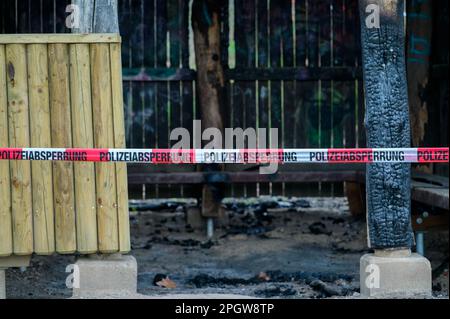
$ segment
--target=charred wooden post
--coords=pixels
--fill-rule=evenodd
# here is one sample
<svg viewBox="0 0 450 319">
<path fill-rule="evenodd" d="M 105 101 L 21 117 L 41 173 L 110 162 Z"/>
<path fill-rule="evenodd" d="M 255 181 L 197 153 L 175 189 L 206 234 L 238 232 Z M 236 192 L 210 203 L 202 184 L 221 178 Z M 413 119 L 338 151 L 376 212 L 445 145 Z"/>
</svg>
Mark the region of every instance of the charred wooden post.
<svg viewBox="0 0 450 319">
<path fill-rule="evenodd" d="M 365 121 L 367 136 L 367 146 L 372 148 L 393 147 L 410 147 L 410 130 L 405 58 L 404 1 L 398 0 L 360 0 L 361 33 L 364 83 L 366 103 Z M 410 165 L 401 163 L 367 164 L 366 190 L 367 194 L 367 215 L 369 247 L 376 249 L 405 248 L 410 249 L 414 244 L 414 240 L 411 223 L 410 174 Z"/>
<path fill-rule="evenodd" d="M 384 163 L 382 164 L 368 164 L 366 170 L 367 218 L 369 247 L 374 248 L 374 254 L 366 254 L 360 258 L 360 291 L 363 296 L 391 297 L 396 295 L 407 296 L 431 296 L 431 266 L 429 261 L 416 253 L 411 253 L 411 247 L 415 244 L 411 223 L 411 180 L 410 165 L 401 163 Z M 360 0 L 361 31 L 364 85 L 366 102 L 365 124 L 368 147 L 374 148 L 393 147 L 410 147 L 410 130 L 405 55 L 404 0 Z"/>
<path fill-rule="evenodd" d="M 192 23 L 193 27 L 197 70 L 197 75 L 196 88 L 200 106 L 202 123 L 204 128 L 215 128 L 223 132 L 224 125 L 223 121 L 224 105 L 223 93 L 225 86 L 224 72 L 221 64 L 220 31 L 220 25 L 221 8 L 226 2 L 222 0 L 194 0 L 192 10 Z M 219 217 L 222 196 L 220 187 L 213 184 L 205 184 L 202 190 L 202 215 L 206 217 Z M 202 170 L 211 171 L 216 171 L 224 169 L 222 165 L 207 165 Z"/>
</svg>

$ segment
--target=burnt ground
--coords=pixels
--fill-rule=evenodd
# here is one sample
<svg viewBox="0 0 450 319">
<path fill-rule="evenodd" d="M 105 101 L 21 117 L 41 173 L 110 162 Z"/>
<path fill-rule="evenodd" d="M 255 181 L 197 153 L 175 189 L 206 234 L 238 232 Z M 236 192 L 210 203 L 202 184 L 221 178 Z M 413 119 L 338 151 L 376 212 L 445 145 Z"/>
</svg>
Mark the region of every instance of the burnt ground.
<svg viewBox="0 0 450 319">
<path fill-rule="evenodd" d="M 359 259 L 366 251 L 366 226 L 364 218 L 350 216 L 345 198 L 268 198 L 225 201 L 229 226 L 217 228 L 213 240 L 206 240 L 205 229 L 195 229 L 186 222 L 186 209 L 194 203 L 187 201 L 158 200 L 131 203 L 132 254 L 138 260 L 138 292 L 148 295 L 217 293 L 238 294 L 266 298 L 350 298 L 359 296 Z M 27 269 L 12 269 L 7 271 L 7 294 L 9 298 L 66 298 L 71 296 L 71 291 L 65 287 L 66 265 L 74 263 L 76 256 L 57 256 L 45 257 L 35 256 Z M 430 259 L 434 270 L 433 291 L 435 297 L 448 299 L 448 231 L 430 233 L 426 234 L 426 257 Z M 154 285 L 154 278 L 168 276 L 175 284 L 177 288 L 165 288 Z"/>
</svg>

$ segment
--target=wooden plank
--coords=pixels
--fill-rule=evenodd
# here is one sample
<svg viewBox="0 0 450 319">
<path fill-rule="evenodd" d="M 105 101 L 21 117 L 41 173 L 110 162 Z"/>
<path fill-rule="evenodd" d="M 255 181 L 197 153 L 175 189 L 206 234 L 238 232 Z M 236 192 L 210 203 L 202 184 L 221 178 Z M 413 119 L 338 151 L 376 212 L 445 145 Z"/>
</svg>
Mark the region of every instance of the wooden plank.
<svg viewBox="0 0 450 319">
<path fill-rule="evenodd" d="M 263 174 L 256 172 L 195 172 L 141 173 L 130 173 L 128 176 L 128 182 L 131 184 L 136 183 L 161 184 L 165 183 L 188 184 L 202 184 L 206 182 L 209 176 L 214 175 L 214 179 L 226 184 L 233 183 L 244 184 L 250 182 L 269 183 L 281 183 L 294 182 L 298 183 L 327 182 L 340 182 L 344 181 L 364 183 L 364 171 L 348 170 L 331 171 L 328 169 L 314 171 L 297 171 L 283 172 L 281 171 L 271 175 Z"/>
<path fill-rule="evenodd" d="M 441 208 L 449 211 L 449 188 L 430 187 L 430 185 L 426 183 L 419 183 L 413 181 L 412 186 L 411 199 L 428 205 Z"/>
<path fill-rule="evenodd" d="M 231 96 L 230 97 L 232 100 L 230 104 L 231 126 L 233 129 L 238 127 L 243 128 L 244 126 L 244 108 L 243 101 L 244 103 L 244 98 L 240 84 L 241 83 L 231 83 L 229 87 Z M 232 191 L 233 197 L 240 197 L 245 196 L 245 185 L 232 185 Z M 230 169 L 229 165 L 225 165 L 226 169 Z M 232 147 L 240 147 L 235 145 Z M 238 57 L 236 61 L 239 61 Z M 235 46 L 238 47 L 238 44 Z"/>
<path fill-rule="evenodd" d="M 120 3 L 119 16 L 121 33 L 125 42 L 122 48 L 122 55 L 125 68 L 140 70 L 146 65 L 153 68 L 154 54 L 154 30 L 153 11 L 154 1 L 131 1 L 127 0 Z M 145 123 L 144 112 L 144 105 L 146 97 L 145 87 L 147 83 L 132 82 L 124 73 L 123 79 L 128 81 L 124 83 L 124 91 L 126 96 L 127 147 L 143 147 L 145 133 L 144 132 Z M 139 194 L 140 198 L 144 198 L 144 191 L 145 189 L 143 185 L 135 185 L 129 192 Z M 150 135 L 146 141 L 152 138 Z"/>
<path fill-rule="evenodd" d="M 70 81 L 71 103 L 72 128 L 73 136 L 73 147 L 80 148 L 92 148 L 94 144 L 92 114 L 91 92 L 90 69 L 89 44 L 71 44 L 69 49 L 70 51 Z M 75 185 L 75 201 L 76 219 L 77 251 L 83 254 L 95 253 L 98 249 L 97 242 L 97 216 L 96 205 L 95 168 L 94 163 L 82 162 L 74 163 Z"/>
<path fill-rule="evenodd" d="M 305 66 L 306 62 L 307 54 L 307 21 L 308 23 L 307 16 L 307 9 L 306 0 L 296 0 L 295 3 L 295 63 L 296 66 Z"/>
<path fill-rule="evenodd" d="M 319 27 L 319 48 L 320 62 L 320 66 L 328 66 L 332 65 L 332 38 L 332 33 L 331 18 L 332 20 L 331 11 L 331 0 L 322 0 L 320 1 L 316 1 L 318 6 L 319 22 L 318 29 Z"/>
<path fill-rule="evenodd" d="M 5 0 L 1 2 L 4 3 L 4 7 L 2 11 L 0 11 L 4 13 L 2 15 L 4 19 L 3 24 L 3 32 L 6 33 L 17 33 L 17 22 L 15 18 L 16 6 L 15 0 Z"/>
<path fill-rule="evenodd" d="M 193 78 L 189 81 L 181 81 L 181 118 L 182 126 L 188 130 L 193 137 L 193 122 L 195 114 L 194 103 Z M 186 1 L 180 0 L 180 10 L 183 14 L 180 14 L 180 30 L 181 52 L 181 68 L 189 68 L 189 57 L 190 53 L 189 42 L 189 3 Z"/>
<path fill-rule="evenodd" d="M 282 66 L 294 66 L 295 56 L 294 47 L 295 49 L 294 43 L 293 28 L 294 30 L 293 12 L 293 8 L 292 6 L 294 2 L 291 0 L 282 0 L 278 1 L 280 6 L 281 24 L 280 28 L 281 32 L 281 39 L 282 61 Z"/>
<path fill-rule="evenodd" d="M 347 181 L 344 183 L 345 192 L 348 202 L 350 213 L 354 216 L 362 215 L 365 214 L 366 208 L 366 203 L 365 188 L 363 184 L 352 181 Z"/>
<path fill-rule="evenodd" d="M 58 0 L 54 2 L 55 8 L 55 22 L 54 32 L 57 33 L 65 33 L 67 34 L 71 32 L 71 29 L 67 28 L 66 25 L 66 18 L 68 15 L 65 10 L 66 10 L 67 5 L 71 4 L 71 0 Z"/>
<path fill-rule="evenodd" d="M 356 147 L 366 147 L 366 134 L 365 119 L 364 121 L 365 115 L 365 97 L 364 92 L 363 81 L 361 80 L 356 81 L 357 87 L 357 105 L 358 105 L 356 113 L 357 123 L 357 130 L 356 134 L 357 138 L 357 142 Z"/>
<path fill-rule="evenodd" d="M 130 54 L 128 63 L 134 68 L 142 68 L 144 65 L 144 56 L 147 55 L 144 51 L 145 47 L 143 23 L 146 15 L 143 11 L 144 1 L 140 0 L 136 1 L 130 1 L 130 18 L 134 17 L 129 27 L 132 30 L 130 35 L 131 41 L 129 51 L 130 49 L 129 55 Z M 132 84 L 132 142 L 129 147 L 140 148 L 144 146 L 145 137 L 144 128 L 145 100 L 144 83 L 136 82 Z M 153 12 L 149 12 L 150 15 Z"/>
<path fill-rule="evenodd" d="M 169 38 L 170 54 L 169 59 L 170 67 L 180 68 L 181 64 L 180 30 L 180 22 L 179 15 L 181 14 L 178 0 L 169 0 L 167 7 L 167 14 Z M 171 82 L 169 85 L 169 132 L 178 127 L 181 127 L 181 121 L 182 117 L 181 110 L 181 87 L 180 82 Z M 174 145 L 177 141 L 169 141 L 170 146 Z"/>
<path fill-rule="evenodd" d="M 10 162 L 8 161 L 0 161 L 0 203 L 2 203 L 0 206 L 0 256 L 8 256 L 12 254 L 13 249 L 11 205 Z M 0 45 L 0 142 L 2 147 L 9 147 L 8 126 L 8 106 L 7 93 L 6 66 L 6 54 L 4 45 Z"/>
<path fill-rule="evenodd" d="M 412 226 L 414 231 L 420 231 L 443 230 L 447 230 L 449 226 L 449 216 L 445 212 L 443 213 L 430 215 L 426 218 L 423 218 L 421 214 L 413 214 L 411 220 L 412 218 Z M 422 221 L 420 224 L 416 221 L 420 218 Z"/>
<path fill-rule="evenodd" d="M 280 18 L 281 46 L 281 67 L 294 67 L 295 58 L 293 29 L 294 27 L 292 12 L 292 8 L 293 2 L 289 0 L 284 0 L 279 2 L 280 12 L 281 20 Z M 281 92 L 282 122 L 281 124 L 282 146 L 286 147 L 293 144 L 293 139 L 292 130 L 294 127 L 294 121 L 291 121 L 292 115 L 295 111 L 294 86 L 294 81 L 281 81 Z M 283 195 L 286 195 L 286 191 L 292 194 L 296 187 L 297 186 L 292 184 L 286 185 L 284 182 L 281 186 Z"/>
<path fill-rule="evenodd" d="M 117 148 L 126 148 L 125 139 L 125 132 L 124 123 L 122 82 L 121 73 L 121 66 L 122 68 L 120 46 L 119 44 L 110 44 L 111 71 L 112 93 L 113 116 L 114 122 L 114 146 Z M 128 206 L 127 170 L 127 165 L 124 163 L 116 163 L 116 178 L 118 221 L 119 245 L 119 251 L 124 253 L 129 252 L 131 248 L 130 237 L 129 211 Z"/>
<path fill-rule="evenodd" d="M 55 1 L 53 0 L 41 0 L 42 2 L 42 27 L 41 32 L 44 33 L 55 33 L 56 31 L 56 26 L 54 14 L 54 9 Z"/>
<path fill-rule="evenodd" d="M 161 82 L 156 85 L 157 95 L 156 99 L 157 107 L 156 117 L 158 118 L 157 123 L 157 148 L 165 148 L 169 146 L 169 115 L 168 110 L 169 94 L 168 83 Z M 167 33 L 168 29 L 167 24 L 167 2 L 162 0 L 156 0 L 156 45 L 157 49 L 156 66 L 161 67 L 167 67 Z"/>
<path fill-rule="evenodd" d="M 20 0 L 16 1 L 16 16 L 17 32 L 20 33 L 30 33 L 30 25 L 29 20 L 30 16 L 28 0 Z"/>
<path fill-rule="evenodd" d="M 0 34 L 0 44 L 37 44 L 60 43 L 70 44 L 75 43 L 120 43 L 121 39 L 120 35 L 113 33 L 93 33 L 89 34 Z"/>
<path fill-rule="evenodd" d="M 241 30 L 235 33 L 236 53 L 236 68 L 247 67 L 254 67 L 256 62 L 255 25 L 255 0 L 247 1 L 235 1 L 236 10 L 235 11 L 235 30 Z M 235 81 L 232 86 L 232 96 L 233 100 L 232 109 L 233 119 L 232 117 L 231 127 L 236 128 L 241 128 L 245 130 L 248 127 L 256 128 L 256 111 L 255 88 L 255 84 L 247 81 Z M 255 185 L 240 185 L 233 186 L 234 196 L 246 196 L 249 188 L 254 190 L 250 193 L 256 193 Z M 234 147 L 242 147 L 235 144 Z"/>
<path fill-rule="evenodd" d="M 42 26 L 42 18 L 43 14 L 41 8 L 41 1 L 37 1 L 29 0 L 28 3 L 28 11 L 32 13 L 29 17 L 29 33 L 43 33 Z"/>
<path fill-rule="evenodd" d="M 420 147 L 426 145 L 434 144 L 430 138 L 433 132 L 428 129 L 433 126 L 431 121 L 429 107 L 431 100 L 425 92 L 429 90 L 432 29 L 432 15 L 433 5 L 431 1 L 425 1 L 421 2 L 411 1 L 407 3 L 407 27 L 406 31 L 407 43 L 407 57 L 407 70 L 409 111 L 411 124 L 412 147 Z M 426 172 L 433 173 L 433 165 L 432 163 L 423 165 L 413 165 L 414 169 Z"/>
<path fill-rule="evenodd" d="M 268 2 L 264 0 L 257 0 L 257 43 L 258 47 L 257 52 L 257 68 L 269 68 L 269 29 Z M 255 79 L 257 82 L 257 93 L 256 91 L 258 107 L 258 128 L 266 128 L 267 130 L 267 138 L 269 133 L 269 118 L 270 114 L 269 105 L 269 82 L 262 79 Z M 270 192 L 270 185 L 266 183 L 258 185 L 258 195 L 268 195 Z M 268 137 L 267 142 L 269 141 Z"/>
<path fill-rule="evenodd" d="M 270 43 L 270 67 L 282 67 L 282 23 L 282 9 L 279 2 L 271 1 L 269 5 L 270 11 L 269 10 L 270 15 L 269 19 L 270 29 L 269 35 Z M 270 141 L 270 147 L 282 146 L 283 131 L 282 120 L 282 81 L 271 80 L 269 84 L 270 102 L 270 128 L 278 129 L 278 141 Z M 271 195 L 282 195 L 282 185 L 272 185 L 271 190 Z"/>
<path fill-rule="evenodd" d="M 143 1 L 142 5 L 143 7 L 142 11 L 143 17 L 142 28 L 143 26 L 143 38 L 142 40 L 144 44 L 144 58 L 143 65 L 147 67 L 151 68 L 155 66 L 156 49 L 155 40 L 155 27 L 154 29 L 155 21 L 155 1 Z"/>
<path fill-rule="evenodd" d="M 30 110 L 30 129 L 31 147 L 51 147 L 50 112 L 48 78 L 47 45 L 43 44 L 33 44 L 28 46 L 27 52 L 28 64 L 28 74 L 29 78 L 28 83 Z M 34 252 L 41 255 L 49 255 L 55 252 L 54 211 L 53 199 L 52 170 L 52 163 L 43 161 L 34 161 L 31 163 L 32 171 L 32 190 L 33 212 L 34 246 Z"/>
<path fill-rule="evenodd" d="M 70 90 L 69 77 L 69 61 L 68 46 L 65 44 L 50 44 L 48 47 L 49 75 L 50 104 L 51 124 L 51 133 L 52 147 L 58 147 L 67 148 L 72 146 Z M 53 178 L 55 221 L 56 251 L 61 254 L 68 254 L 76 251 L 76 234 L 73 166 L 73 162 L 53 162 Z"/>
<path fill-rule="evenodd" d="M 110 148 L 114 146 L 114 140 L 112 100 L 111 75 L 109 44 L 100 44 L 90 45 L 91 71 L 93 115 L 94 125 L 94 146 L 97 148 Z M 97 214 L 98 232 L 98 244 L 100 252 L 105 253 L 117 252 L 119 249 L 117 204 L 116 177 L 115 167 L 114 163 L 96 163 Z"/>
<path fill-rule="evenodd" d="M 26 46 L 20 44 L 6 45 L 6 57 L 8 88 L 8 112 L 9 134 L 9 147 L 25 147 L 30 145 L 29 128 L 29 107 L 27 77 Z M 31 167 L 29 161 L 10 161 L 11 195 L 13 231 L 14 254 L 21 255 L 27 255 L 33 252 L 32 206 L 31 181 Z"/>
<path fill-rule="evenodd" d="M 351 80 L 362 77 L 361 69 L 359 68 L 347 66 L 348 67 L 332 67 L 328 66 L 318 67 L 287 67 L 273 66 L 270 68 L 260 68 L 256 69 L 250 68 L 243 68 L 227 70 L 226 75 L 227 79 L 242 80 L 298 80 L 296 81 L 333 80 L 338 81 Z"/>
<path fill-rule="evenodd" d="M 259 68 L 247 67 L 243 66 L 238 68 L 225 70 L 225 77 L 227 80 L 252 81 L 284 80 L 309 81 L 322 80 L 347 81 L 362 78 L 361 68 L 349 66 L 335 67 L 304 67 L 300 66 L 294 67 L 270 67 L 259 65 Z M 166 81 L 191 81 L 196 79 L 196 73 L 194 70 L 185 68 L 167 68 L 163 67 L 147 68 L 129 68 L 127 67 L 123 69 L 123 79 L 127 81 L 157 82 Z M 259 61 L 263 60 L 265 52 L 258 55 Z"/>
<path fill-rule="evenodd" d="M 320 53 L 319 49 L 320 17 L 320 1 L 308 1 L 307 4 L 307 40 L 306 44 L 307 46 L 307 65 L 310 67 L 315 67 L 319 66 L 319 57 Z"/>
</svg>

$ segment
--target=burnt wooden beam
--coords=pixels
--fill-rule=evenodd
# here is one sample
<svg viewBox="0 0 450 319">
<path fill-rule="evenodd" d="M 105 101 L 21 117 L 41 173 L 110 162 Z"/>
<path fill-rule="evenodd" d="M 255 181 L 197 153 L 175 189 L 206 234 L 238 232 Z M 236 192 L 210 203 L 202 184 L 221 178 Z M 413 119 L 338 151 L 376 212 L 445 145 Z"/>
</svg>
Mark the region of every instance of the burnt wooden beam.
<svg viewBox="0 0 450 319">
<path fill-rule="evenodd" d="M 192 81 L 196 79 L 196 71 L 191 69 L 185 68 L 123 68 L 122 72 L 124 81 L 135 81 L 150 82 L 173 81 Z"/>
<path fill-rule="evenodd" d="M 228 69 L 225 73 L 227 79 L 246 81 L 265 80 L 285 80 L 308 81 L 313 81 L 322 80 L 347 81 L 362 77 L 362 70 L 357 67 L 277 67 L 273 68 L 244 68 Z"/>
<path fill-rule="evenodd" d="M 398 0 L 359 0 L 364 84 L 366 103 L 365 121 L 367 140 L 367 147 L 373 148 L 394 147 L 407 147 L 411 146 L 405 55 L 404 12 L 404 1 Z M 414 237 L 411 224 L 411 213 L 410 164 L 398 163 L 367 164 L 366 178 L 368 238 L 370 248 L 377 249 L 402 248 L 411 248 L 414 244 Z M 379 9 L 379 25 L 372 23 L 376 18 L 372 21 L 365 9 L 370 5 L 375 6 Z M 372 13 L 376 15 L 376 10 L 371 9 Z"/>
<path fill-rule="evenodd" d="M 337 81 L 349 81 L 362 78 L 362 70 L 358 67 L 317 67 L 313 68 L 301 67 L 280 67 L 278 68 L 246 68 L 224 69 L 224 77 L 225 81 L 230 80 L 248 81 L 265 80 L 308 81 L 317 81 L 319 80 L 328 81 L 332 80 Z M 123 80 L 128 81 L 141 81 L 148 82 L 171 81 L 191 81 L 196 79 L 197 75 L 197 71 L 187 68 L 123 68 Z"/>
<path fill-rule="evenodd" d="M 166 173 L 132 173 L 128 174 L 128 184 L 187 184 L 222 183 L 226 184 L 237 183 L 287 183 L 292 182 L 299 183 L 322 182 L 339 182 L 348 181 L 358 183 L 363 183 L 365 174 L 364 171 L 349 170 L 345 171 L 315 171 L 293 172 L 280 172 L 270 175 L 259 174 L 258 172 L 225 172 L 221 171 L 211 172 L 188 172 Z"/>
</svg>

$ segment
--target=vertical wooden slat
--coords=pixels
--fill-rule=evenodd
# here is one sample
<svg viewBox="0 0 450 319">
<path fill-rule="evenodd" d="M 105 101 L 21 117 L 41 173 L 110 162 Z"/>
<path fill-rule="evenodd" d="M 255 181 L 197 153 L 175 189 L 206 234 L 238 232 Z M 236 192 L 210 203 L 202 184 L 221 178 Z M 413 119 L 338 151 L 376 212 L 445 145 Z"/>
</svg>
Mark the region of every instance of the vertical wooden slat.
<svg viewBox="0 0 450 319">
<path fill-rule="evenodd" d="M 26 46 L 21 44 L 12 44 L 6 46 L 6 57 L 8 88 L 8 107 L 9 141 L 10 147 L 26 147 L 30 145 L 29 128 L 29 112 L 27 74 Z M 11 161 L 10 165 L 12 214 L 14 254 L 21 255 L 31 254 L 33 249 L 32 208 L 31 179 L 31 167 L 29 161 Z"/>
<path fill-rule="evenodd" d="M 29 8 L 29 4 L 28 0 L 18 0 L 16 1 L 17 7 L 17 32 L 20 33 L 30 33 L 30 26 L 29 13 L 30 13 L 28 9 Z"/>
<path fill-rule="evenodd" d="M 69 49 L 70 59 L 70 82 L 73 147 L 78 148 L 90 148 L 94 147 L 93 127 L 91 94 L 90 65 L 89 44 L 71 44 Z M 93 253 L 97 251 L 97 224 L 95 174 L 95 168 L 93 163 L 85 162 L 74 163 L 75 183 L 75 203 L 76 219 L 77 251 L 83 254 Z"/>
<path fill-rule="evenodd" d="M 126 148 L 125 141 L 125 131 L 123 121 L 124 116 L 123 111 L 123 104 L 122 99 L 123 95 L 122 90 L 122 84 L 120 44 L 110 44 L 111 68 L 112 99 L 114 126 L 114 147 L 119 148 Z M 129 218 L 128 199 L 127 176 L 127 167 L 125 163 L 116 163 L 117 206 L 118 214 L 118 222 L 119 248 L 120 252 L 127 252 L 131 250 L 130 237 L 130 229 Z"/>
<path fill-rule="evenodd" d="M 54 6 L 54 0 L 42 0 L 42 10 L 43 14 L 42 21 L 43 23 L 41 32 L 46 33 L 55 33 L 55 27 Z"/>
<path fill-rule="evenodd" d="M 4 9 L 3 13 L 4 19 L 3 23 L 4 33 L 17 33 L 17 29 L 16 10 L 16 1 L 14 0 L 4 0 Z"/>
<path fill-rule="evenodd" d="M 317 16 L 319 35 L 319 67 L 327 67 L 331 66 L 331 21 L 330 0 L 324 0 L 317 3 Z M 328 81 L 319 81 L 320 90 L 319 101 L 320 131 L 319 146 L 327 148 L 331 146 L 332 134 L 332 113 L 331 102 L 332 84 Z"/>
<path fill-rule="evenodd" d="M 65 24 L 65 20 L 68 15 L 65 11 L 66 7 L 71 3 L 71 0 L 58 0 L 56 1 L 55 2 L 55 19 L 54 23 L 55 23 L 54 27 L 55 33 L 70 33 L 71 29 L 67 28 Z"/>
<path fill-rule="evenodd" d="M 5 21 L 6 19 L 5 14 L 0 14 L 0 32 L 2 33 L 6 33 L 4 29 L 5 29 Z M 2 13 L 6 12 L 6 1 L 0 1 L 0 12 L 2 12 Z"/>
<path fill-rule="evenodd" d="M 165 81 L 156 83 L 156 110 L 155 115 L 157 140 L 155 145 L 159 148 L 165 148 L 169 147 L 169 83 Z M 156 59 L 155 63 L 156 67 L 164 68 L 167 67 L 168 57 L 168 41 L 167 8 L 168 4 L 166 0 L 156 0 L 155 14 L 156 24 Z M 158 185 L 156 189 L 156 195 L 159 197 L 163 197 L 165 192 L 168 197 L 171 192 L 170 185 Z"/>
<path fill-rule="evenodd" d="M 304 66 L 306 61 L 307 55 L 307 48 L 306 44 L 307 38 L 307 9 L 306 4 L 307 0 L 296 0 L 295 3 L 295 60 L 297 66 Z"/>
<path fill-rule="evenodd" d="M 91 59 L 92 102 L 93 106 L 94 134 L 94 146 L 98 148 L 114 148 L 114 139 L 112 103 L 111 72 L 109 44 L 91 44 L 91 49 L 90 53 Z M 117 252 L 119 249 L 117 205 L 116 180 L 115 163 L 96 163 L 96 170 L 97 212 L 99 250 L 103 253 Z"/>
<path fill-rule="evenodd" d="M 179 4 L 179 0 L 169 0 L 167 4 L 167 14 L 169 38 L 170 53 L 169 60 L 171 68 L 180 68 L 181 64 L 180 30 L 180 22 L 179 15 L 181 14 Z M 171 81 L 169 84 L 169 130 L 168 135 L 174 129 L 182 126 L 181 99 L 181 88 L 180 81 Z M 180 187 L 177 185 L 170 185 L 172 189 L 170 196 L 180 196 Z M 177 141 L 169 141 L 169 147 L 173 146 Z"/>
<path fill-rule="evenodd" d="M 148 148 L 156 148 L 158 137 L 157 98 L 157 84 L 153 82 L 142 82 L 140 89 L 140 99 L 143 115 L 142 130 L 143 128 L 143 147 Z M 156 67 L 156 62 L 157 48 L 155 31 L 156 9 L 156 1 L 143 1 L 142 14 L 144 28 L 143 39 L 145 56 L 141 67 Z M 158 187 L 157 185 L 148 185 L 143 185 L 142 194 L 143 198 L 150 198 L 156 196 Z M 133 58 L 133 65 L 137 66 L 140 61 Z M 135 91 L 134 96 L 138 95 Z"/>
<path fill-rule="evenodd" d="M 255 0 L 246 1 L 238 0 L 235 3 L 235 31 L 236 53 L 236 68 L 250 68 L 255 67 L 256 56 L 255 29 Z M 232 87 L 233 108 L 232 112 L 233 116 L 231 126 L 234 128 L 240 128 L 245 129 L 248 127 L 256 128 L 256 114 L 255 91 L 255 84 L 247 81 L 235 81 Z M 246 185 L 233 185 L 235 196 L 247 196 L 247 190 L 250 188 L 255 188 L 254 185 Z M 251 193 L 257 193 L 254 189 Z M 234 147 L 238 147 L 236 144 Z"/>
<path fill-rule="evenodd" d="M 167 1 L 163 0 L 156 0 L 156 46 L 157 50 L 156 65 L 158 67 L 167 67 Z M 158 148 L 164 148 L 168 147 L 168 134 L 169 130 L 168 121 L 168 82 L 159 82 L 157 85 L 157 120 L 158 124 L 157 128 L 158 140 L 157 142 Z"/>
<path fill-rule="evenodd" d="M 319 11 L 320 1 L 312 0 L 307 0 L 307 39 L 306 43 L 307 49 L 307 56 L 308 66 L 313 67 L 317 67 L 319 60 L 319 17 L 320 19 Z"/>
<path fill-rule="evenodd" d="M 192 137 L 193 130 L 194 108 L 193 101 L 194 103 L 193 81 L 181 81 L 181 125 L 189 131 Z M 190 55 L 189 40 L 189 2 L 187 1 L 179 0 L 180 4 L 180 11 L 179 15 L 180 21 L 180 28 L 181 62 L 181 68 L 189 68 L 189 59 Z M 181 187 L 182 196 L 194 196 L 187 194 L 188 190 L 192 194 L 194 193 L 192 188 L 188 187 Z M 191 171 L 195 170 L 195 165 L 186 165 L 186 170 Z"/>
<path fill-rule="evenodd" d="M 282 6 L 280 2 L 272 1 L 270 3 L 270 66 L 275 68 L 278 67 L 282 67 L 282 27 L 283 23 Z M 283 139 L 282 110 L 282 81 L 276 80 L 271 80 L 269 85 L 270 99 L 270 128 L 278 128 L 278 137 L 277 146 L 281 147 Z M 282 195 L 282 184 L 272 184 L 272 195 Z M 275 145 L 271 145 L 273 148 Z"/>
<path fill-rule="evenodd" d="M 269 32 L 268 1 L 264 0 L 257 0 L 257 45 L 258 43 L 257 56 L 258 59 L 257 64 L 257 68 L 264 68 L 269 67 Z M 269 108 L 269 81 L 257 81 L 258 119 L 258 128 L 267 128 L 267 134 L 269 134 L 269 119 L 270 115 Z M 265 183 L 266 184 L 259 184 L 259 195 L 268 195 L 270 191 L 269 184 Z"/>
<path fill-rule="evenodd" d="M 51 125 L 51 133 L 52 147 L 70 148 L 72 144 L 70 99 L 69 72 L 69 63 L 68 46 L 65 44 L 48 44 L 49 77 L 50 103 Z M 55 223 L 56 251 L 62 254 L 76 252 L 75 204 L 74 199 L 74 175 L 72 162 L 53 162 L 53 176 Z"/>
<path fill-rule="evenodd" d="M 250 68 L 256 68 L 256 32 L 255 28 L 256 8 L 256 0 L 252 0 L 250 1 L 245 1 L 244 8 L 244 22 L 245 42 L 248 49 L 247 54 L 246 66 Z M 252 128 L 256 129 L 257 125 L 257 121 L 256 119 L 257 115 L 256 92 L 256 81 L 246 81 L 241 87 L 243 91 L 243 103 L 241 107 L 244 109 L 245 115 L 245 119 L 243 129 Z M 254 183 L 245 184 L 245 192 L 246 196 L 256 196 L 257 191 Z M 249 147 L 247 144 L 245 147 Z"/>
<path fill-rule="evenodd" d="M 28 58 L 28 84 L 30 104 L 30 129 L 31 147 L 51 147 L 50 114 L 48 79 L 47 44 L 33 44 L 28 46 L 27 50 Z M 41 161 L 32 161 L 32 188 L 33 210 L 34 244 L 34 252 L 43 255 L 55 253 L 54 213 L 52 175 L 52 166 L 51 162 Z"/>
<path fill-rule="evenodd" d="M 295 126 L 295 119 L 294 117 L 296 105 L 295 100 L 294 81 L 283 81 L 282 85 L 283 121 L 283 148 L 290 148 L 294 147 L 294 135 L 292 130 Z M 285 1 L 280 1 L 282 18 L 282 24 L 281 28 L 282 32 L 282 67 L 294 67 L 295 56 L 293 30 L 294 25 L 292 19 L 292 1 Z"/>
<path fill-rule="evenodd" d="M 11 203 L 10 180 L 10 161 L 0 161 L 0 243 L 0 256 L 7 256 L 11 255 L 13 251 L 12 228 Z M 8 106 L 7 93 L 6 66 L 5 45 L 0 45 L 0 147 L 8 147 L 9 143 L 8 130 Z"/>
<path fill-rule="evenodd" d="M 28 3 L 28 11 L 32 14 L 30 15 L 29 16 L 29 32 L 32 33 L 41 33 L 42 21 L 41 2 L 41 0 L 29 0 Z"/>
</svg>

